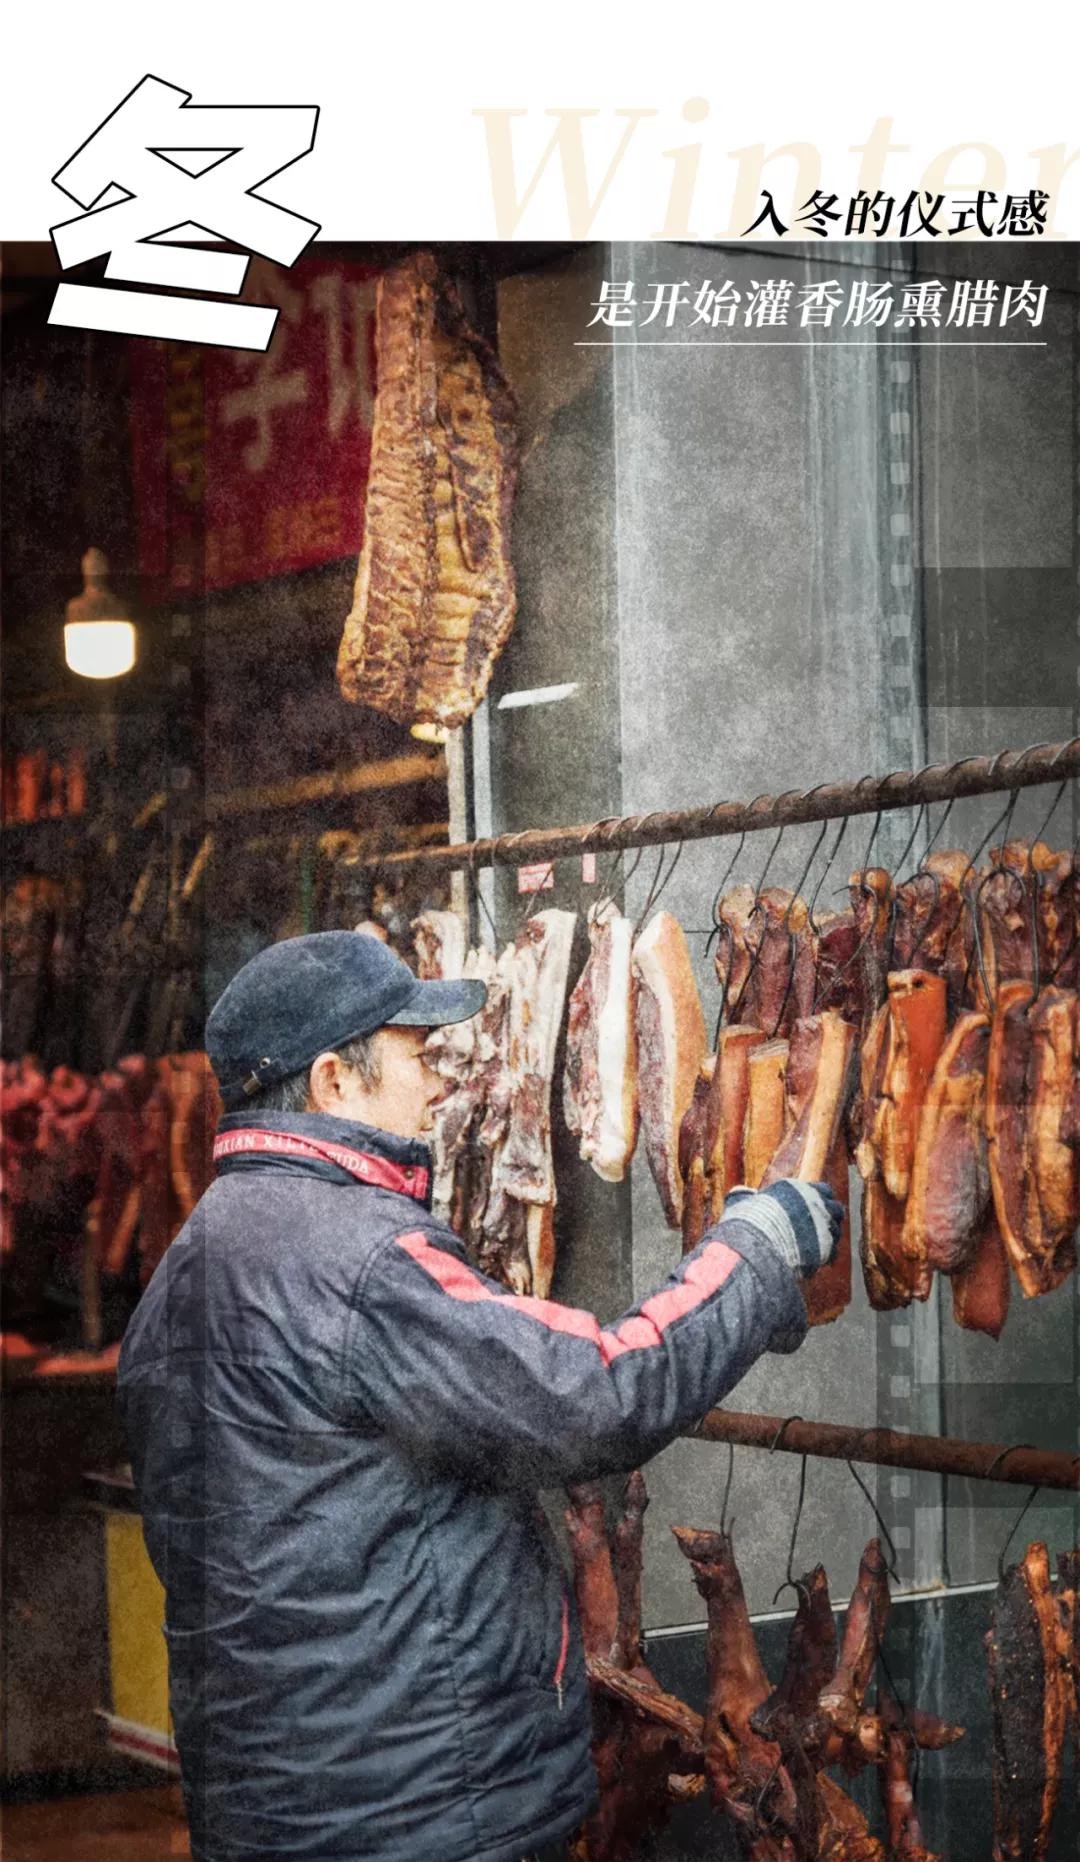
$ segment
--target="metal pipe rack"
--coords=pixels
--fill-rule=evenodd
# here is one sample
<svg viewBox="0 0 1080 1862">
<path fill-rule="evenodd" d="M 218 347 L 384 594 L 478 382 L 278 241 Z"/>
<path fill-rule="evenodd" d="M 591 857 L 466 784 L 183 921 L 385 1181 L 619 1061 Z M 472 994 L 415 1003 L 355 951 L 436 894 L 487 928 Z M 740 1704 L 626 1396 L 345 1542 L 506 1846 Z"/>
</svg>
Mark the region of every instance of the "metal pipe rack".
<svg viewBox="0 0 1080 1862">
<path fill-rule="evenodd" d="M 1068 741 L 964 758 L 948 765 L 930 765 L 918 772 L 904 771 L 842 783 L 823 783 L 809 790 L 759 796 L 749 803 L 725 801 L 704 807 L 611 818 L 577 826 L 535 829 L 451 845 L 373 856 L 358 865 L 391 873 L 407 868 L 428 873 L 477 869 L 481 865 L 541 863 L 591 852 L 608 852 L 725 836 L 870 814 L 1026 788 L 1080 776 L 1080 737 Z"/>
<path fill-rule="evenodd" d="M 684 1433 L 689 1438 L 850 1461 L 1045 1488 L 1080 1491 L 1080 1454 L 1037 1449 L 1025 1444 L 1007 1446 L 912 1434 L 882 1426 L 858 1427 L 718 1409 L 709 1412 L 695 1428 Z"/>
</svg>

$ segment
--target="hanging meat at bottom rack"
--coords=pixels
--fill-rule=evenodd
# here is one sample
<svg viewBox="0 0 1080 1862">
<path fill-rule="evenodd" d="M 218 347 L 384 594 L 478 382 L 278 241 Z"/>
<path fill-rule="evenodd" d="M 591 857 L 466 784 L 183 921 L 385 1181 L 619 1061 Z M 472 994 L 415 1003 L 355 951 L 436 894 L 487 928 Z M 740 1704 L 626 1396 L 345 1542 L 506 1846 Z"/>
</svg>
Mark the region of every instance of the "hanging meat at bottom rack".
<svg viewBox="0 0 1080 1862">
<path fill-rule="evenodd" d="M 601 1803 L 572 1846 L 573 1862 L 632 1862 L 645 1838 L 662 1827 L 674 1804 L 703 1790 L 748 1862 L 938 1862 L 923 1843 L 912 1787 L 917 1751 L 945 1749 L 963 1737 L 963 1730 L 881 1689 L 872 1705 L 868 1699 L 890 1608 L 887 1569 L 879 1540 L 869 1542 L 838 1634 L 823 1566 L 794 1581 L 799 1603 L 790 1628 L 782 1675 L 773 1687 L 759 1656 L 730 1532 L 674 1528 L 707 1608 L 705 1717 L 660 1688 L 642 1652 L 640 1587 L 642 1519 L 647 1500 L 640 1472 L 628 1479 L 612 1524 L 601 1486 L 570 1488 L 566 1520 L 594 1711 L 594 1754 Z M 866 1817 L 826 1768 L 851 1776 L 872 1767 L 878 1778 L 887 1841 L 872 1834 Z M 1075 1606 L 1061 1603 L 1061 1641 L 1076 1636 Z"/>
<path fill-rule="evenodd" d="M 1080 1759 L 1080 1644 L 1077 1625 L 1080 1549 L 1059 1556 L 1057 1587 L 1052 1586 L 1047 1545 L 1037 1542 L 1029 1545 L 1023 1558 L 1004 1573 L 998 1587 L 986 1639 L 993 1720 L 994 1862 L 1041 1862 L 1048 1855 L 1054 1817 L 1061 1791 L 1066 1739 L 1071 1719 L 1075 1758 Z"/>
</svg>

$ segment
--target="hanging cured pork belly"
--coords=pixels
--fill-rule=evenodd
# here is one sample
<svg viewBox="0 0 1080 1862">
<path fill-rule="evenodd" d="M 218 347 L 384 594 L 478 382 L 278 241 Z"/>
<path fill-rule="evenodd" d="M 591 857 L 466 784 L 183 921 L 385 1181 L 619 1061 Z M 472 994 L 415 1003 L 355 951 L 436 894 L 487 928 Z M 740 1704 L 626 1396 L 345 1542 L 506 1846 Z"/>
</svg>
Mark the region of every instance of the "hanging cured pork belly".
<svg viewBox="0 0 1080 1862">
<path fill-rule="evenodd" d="M 784 1136 L 761 1180 L 767 1185 L 785 1176 L 808 1181 L 824 1181 L 839 1136 L 851 1081 L 857 1031 L 833 1010 L 799 1020 L 793 1028 L 785 1078 L 786 1118 Z"/>
<path fill-rule="evenodd" d="M 682 1222 L 683 1182 L 679 1166 L 680 1125 L 691 1103 L 706 1044 L 704 1019 L 684 933 L 674 916 L 661 910 L 653 918 L 634 944 L 632 963 L 637 986 L 636 1025 L 639 1060 L 639 1095 L 641 1122 L 649 1163 L 659 1190 L 668 1226 L 679 1230 Z"/>
<path fill-rule="evenodd" d="M 791 1045 L 786 1039 L 764 1042 L 750 1052 L 748 1062 L 748 1093 L 743 1150 L 743 1180 L 749 1188 L 758 1188 L 783 1138 L 787 1115 L 785 1083 Z"/>
<path fill-rule="evenodd" d="M 991 1201 L 973 1254 L 967 1264 L 953 1273 L 951 1283 L 954 1318 L 963 1329 L 982 1331 L 995 1338 L 1000 1337 L 1008 1314 L 1011 1294 L 1011 1279 L 1008 1256 L 1005 1249 L 995 1211 Z"/>
<path fill-rule="evenodd" d="M 911 1181 L 923 1102 L 945 1038 L 946 990 L 944 978 L 916 970 L 888 973 L 887 1000 L 875 1015 L 863 1045 L 860 1082 L 861 1128 L 856 1146 L 856 1163 L 864 1180 L 861 1251 L 868 1298 L 875 1309 L 886 1310 L 928 1297 L 933 1277 L 914 1233 L 909 1237 L 913 1253 L 905 1248 L 905 1205 Z"/>
<path fill-rule="evenodd" d="M 557 1193 L 552 1160 L 550 1102 L 556 1050 L 562 1023 L 575 914 L 553 909 L 530 917 L 499 963 L 508 997 L 499 1051 L 487 1088 L 484 1115 L 477 1134 L 477 1146 L 490 1172 L 482 1218 L 474 1205 L 469 1225 L 471 1234 L 480 1229 L 478 1256 L 481 1266 L 520 1293 L 547 1297 L 554 1267 L 553 1211 Z"/>
<path fill-rule="evenodd" d="M 721 912 L 721 923 L 729 925 L 738 959 L 731 981 L 741 972 L 743 978 L 736 995 L 729 984 L 729 1013 L 733 1019 L 762 1029 L 770 1038 L 788 1035 L 795 1020 L 812 1012 L 815 987 L 815 958 L 814 939 L 805 902 L 782 888 L 768 888 L 756 896 L 748 913 L 745 908 L 744 888 L 737 888 L 738 905 Z"/>
<path fill-rule="evenodd" d="M 916 967 L 945 977 L 950 1013 L 955 1016 L 964 1000 L 971 955 L 964 890 L 971 874 L 971 864 L 966 854 L 952 849 L 930 854 L 913 876 L 896 887 L 893 921 L 891 967 L 898 970 Z"/>
<path fill-rule="evenodd" d="M 921 1110 L 929 1083 L 946 1037 L 946 993 L 944 979 L 921 970 L 890 972 L 887 981 L 889 1019 L 887 1051 L 880 1095 L 874 1115 L 872 1133 L 886 1190 L 897 1200 L 904 1201 L 909 1191 Z"/>
<path fill-rule="evenodd" d="M 1055 973 L 1068 957 L 1076 929 L 1077 877 L 1073 855 L 1050 850 L 1044 843 L 1016 840 L 990 850 L 990 866 L 980 875 L 977 891 L 980 939 L 985 977 L 976 979 L 982 1006 L 990 1006 L 1002 982 L 1014 980 L 1035 981 L 1037 966 L 1039 979 L 1045 983 L 1055 980 Z"/>
<path fill-rule="evenodd" d="M 637 1048 L 634 1009 L 635 989 L 631 966 L 633 925 L 610 900 L 592 909 L 588 918 L 591 952 L 569 1002 L 563 1109 L 569 1131 L 580 1139 L 580 1155 L 607 1181 L 622 1180 L 636 1144 L 638 1124 Z"/>
<path fill-rule="evenodd" d="M 864 1021 L 868 1021 L 876 1009 L 885 999 L 893 900 L 893 886 L 890 874 L 883 868 L 870 868 L 850 874 L 849 891 L 858 933 L 858 964 L 862 988 Z"/>
<path fill-rule="evenodd" d="M 1000 985 L 991 1030 L 987 1074 L 987 1130 L 992 1193 L 1002 1238 L 1024 1295 L 1031 1297 L 1054 1290 L 1076 1266 L 1074 1231 L 1077 1219 L 1077 1151 L 1063 1139 L 1074 1087 L 1073 1057 L 1076 999 L 1073 992 L 1049 988 L 1033 1001 L 1031 985 L 1019 979 Z"/>
<path fill-rule="evenodd" d="M 372 706 L 404 724 L 454 728 L 469 718 L 485 693 L 494 663 L 512 630 L 515 613 L 514 577 L 509 554 L 509 526 L 518 468 L 515 401 L 489 346 L 468 324 L 457 292 L 428 253 L 419 253 L 384 274 L 377 287 L 376 332 L 377 384 L 363 539 L 352 610 L 346 621 L 336 671 L 345 698 Z"/>
<path fill-rule="evenodd" d="M 985 1124 L 986 1069 L 990 1035 L 989 1017 L 974 1011 L 962 1014 L 946 1040 L 930 1080 L 920 1115 L 904 1228 L 904 1251 L 912 1261 L 951 1274 L 971 1262 L 983 1234 L 991 1195 Z"/>
<path fill-rule="evenodd" d="M 461 1022 L 433 1030 L 425 1047 L 428 1061 L 446 1082 L 446 1095 L 435 1109 L 432 1146 L 435 1163 L 433 1201 L 440 1213 L 449 1217 L 455 1193 L 455 1178 L 467 1175 L 471 1159 L 465 1154 L 471 1131 L 483 1112 L 489 1092 L 497 1089 L 497 1073 L 505 1071 L 503 1030 L 507 1005 L 507 985 L 493 954 L 483 948 L 470 950 L 460 974 L 486 983 L 487 999 L 479 1014 Z M 459 1214 L 469 1195 L 462 1185 L 458 1194 Z"/>
<path fill-rule="evenodd" d="M 1008 1570 L 998 1587 L 986 1640 L 989 1661 L 993 1742 L 994 1862 L 1039 1862 L 1047 1856 L 1054 1814 L 1060 1791 L 1069 1696 L 1062 1654 L 1062 1627 L 1050 1582 L 1048 1553 L 1045 1544 L 1030 1544 L 1022 1561 Z"/>
<path fill-rule="evenodd" d="M 858 1027 L 864 1021 L 862 976 L 859 965 L 859 930 L 853 910 L 838 913 L 826 913 L 816 920 L 816 1008 L 835 1010 Z"/>
<path fill-rule="evenodd" d="M 749 1062 L 752 1052 L 766 1040 L 758 1026 L 737 1025 L 721 1028 L 718 1038 L 715 1066 L 710 1077 L 703 1124 L 702 1151 L 706 1183 L 705 1210 L 707 1225 L 719 1220 L 728 1191 L 745 1182 L 744 1169 L 743 1137 L 749 1096 Z"/>
</svg>

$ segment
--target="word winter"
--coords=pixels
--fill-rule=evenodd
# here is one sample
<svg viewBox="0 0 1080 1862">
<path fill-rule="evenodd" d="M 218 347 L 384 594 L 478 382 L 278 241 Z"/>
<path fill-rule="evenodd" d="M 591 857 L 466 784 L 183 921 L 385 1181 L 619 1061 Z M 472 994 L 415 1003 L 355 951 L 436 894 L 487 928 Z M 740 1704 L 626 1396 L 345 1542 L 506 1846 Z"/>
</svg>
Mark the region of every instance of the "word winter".
<svg viewBox="0 0 1080 1862">
<path fill-rule="evenodd" d="M 588 326 L 659 328 L 706 326 L 713 328 L 830 327 L 915 328 L 1002 328 L 1018 320 L 1036 328 L 1042 323 L 1048 289 L 1030 282 L 1002 286 L 992 279 L 959 279 L 950 284 L 935 278 L 896 284 L 859 278 L 846 285 L 836 278 L 798 286 L 790 278 L 766 279 L 740 291 L 731 280 L 705 281 L 695 290 L 689 280 L 649 283 L 643 303 L 636 298 L 634 281 L 602 280 Z"/>
<path fill-rule="evenodd" d="M 318 224 L 261 197 L 253 191 L 312 150 L 319 113 L 316 106 L 192 106 L 190 93 L 147 74 L 52 179 L 84 212 L 50 230 L 63 271 L 107 255 L 104 279 L 126 281 L 125 285 L 61 283 L 48 318 L 52 324 L 266 352 L 277 318 L 276 308 L 219 301 L 240 295 L 252 253 L 290 267 L 319 230 Z M 206 249 L 223 242 L 245 249 L 240 253 Z"/>
</svg>

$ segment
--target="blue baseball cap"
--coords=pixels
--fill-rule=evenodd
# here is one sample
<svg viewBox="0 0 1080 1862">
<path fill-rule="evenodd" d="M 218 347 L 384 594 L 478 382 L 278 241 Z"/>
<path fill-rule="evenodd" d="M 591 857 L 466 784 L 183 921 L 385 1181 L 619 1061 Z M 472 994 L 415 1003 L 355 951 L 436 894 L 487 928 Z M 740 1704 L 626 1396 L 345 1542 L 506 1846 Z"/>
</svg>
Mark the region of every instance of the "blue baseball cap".
<svg viewBox="0 0 1080 1862">
<path fill-rule="evenodd" d="M 460 1022 L 477 1013 L 487 998 L 486 984 L 476 979 L 421 980 L 378 938 L 352 931 L 327 931 L 284 940 L 267 948 L 243 966 L 216 1002 L 206 1022 L 205 1045 L 226 1110 L 240 1109 L 251 1096 L 300 1071 L 319 1054 L 388 1026 L 436 1026 Z"/>
</svg>

